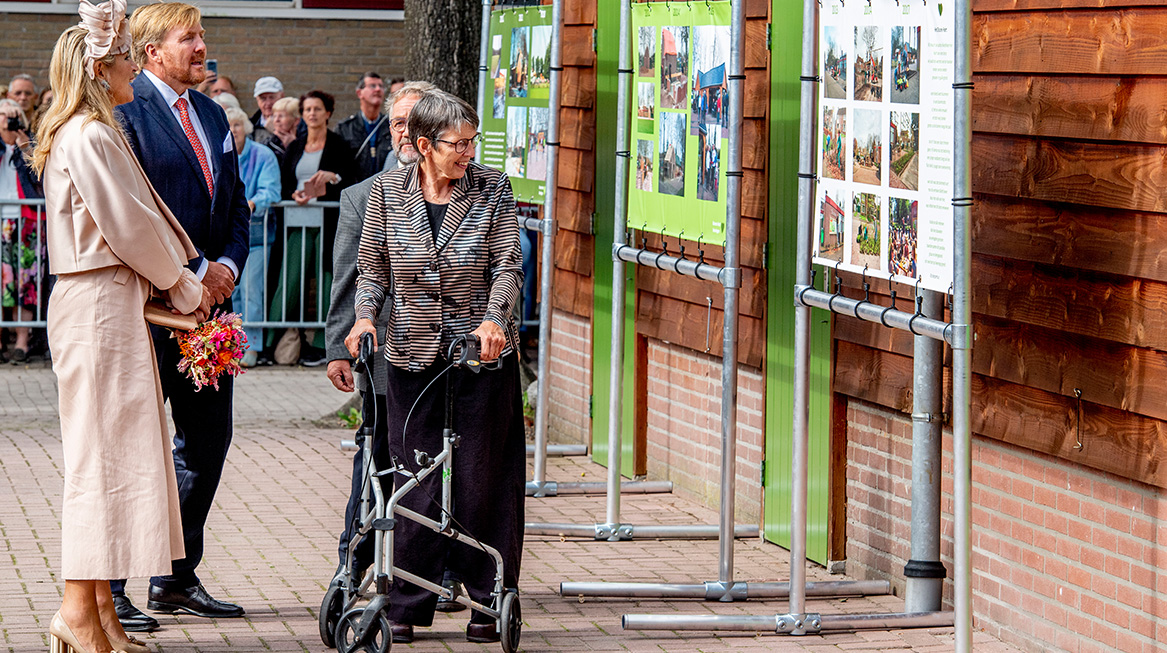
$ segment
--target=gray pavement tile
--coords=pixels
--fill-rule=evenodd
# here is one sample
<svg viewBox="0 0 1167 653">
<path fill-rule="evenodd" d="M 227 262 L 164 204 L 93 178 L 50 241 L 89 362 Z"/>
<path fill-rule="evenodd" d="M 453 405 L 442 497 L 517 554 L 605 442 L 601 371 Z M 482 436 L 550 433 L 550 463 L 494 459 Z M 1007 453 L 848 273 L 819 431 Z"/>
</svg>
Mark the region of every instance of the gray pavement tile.
<svg viewBox="0 0 1167 653">
<path fill-rule="evenodd" d="M 208 523 L 207 555 L 199 573 L 211 594 L 244 605 L 246 618 L 212 621 L 189 616 L 161 616 L 163 629 L 145 639 L 161 653 L 326 651 L 317 635 L 317 608 L 335 564 L 336 542 L 351 469 L 351 455 L 337 446 L 350 432 L 321 426 L 317 420 L 333 414 L 348 397 L 330 387 L 322 369 L 260 368 L 238 378 L 236 394 L 236 434 L 221 487 Z M 782 600 L 729 604 L 681 601 L 559 597 L 560 581 L 613 580 L 690 583 L 716 579 L 718 547 L 716 540 L 603 542 L 528 535 L 521 585 L 524 617 L 523 648 L 529 651 L 617 651 L 688 652 L 952 650 L 951 630 L 838 633 L 792 639 L 768 634 L 621 630 L 621 614 L 773 614 L 786 611 Z M 55 379 L 46 367 L 0 368 L 0 497 L 0 612 L 0 653 L 45 651 L 47 621 L 59 604 L 62 587 L 58 574 L 61 467 Z M 717 512 L 674 495 L 640 495 L 622 500 L 622 519 L 629 523 L 717 523 Z M 499 651 L 499 646 L 471 644 L 463 639 L 467 612 L 436 616 L 433 628 L 419 628 L 413 645 L 394 645 L 394 651 Z M 593 523 L 605 517 L 604 497 L 571 496 L 527 500 L 527 521 Z M 741 580 L 784 580 L 790 554 L 776 546 L 753 539 L 735 544 L 735 576 Z M 819 611 L 875 612 L 902 610 L 902 600 L 891 596 L 808 602 L 808 609 Z M 604 469 L 584 458 L 549 458 L 548 475 L 551 480 L 604 480 Z M 979 632 L 977 650 L 1016 650 Z M 146 581 L 138 579 L 129 585 L 130 596 L 144 605 Z M 809 580 L 840 579 L 812 565 Z"/>
</svg>

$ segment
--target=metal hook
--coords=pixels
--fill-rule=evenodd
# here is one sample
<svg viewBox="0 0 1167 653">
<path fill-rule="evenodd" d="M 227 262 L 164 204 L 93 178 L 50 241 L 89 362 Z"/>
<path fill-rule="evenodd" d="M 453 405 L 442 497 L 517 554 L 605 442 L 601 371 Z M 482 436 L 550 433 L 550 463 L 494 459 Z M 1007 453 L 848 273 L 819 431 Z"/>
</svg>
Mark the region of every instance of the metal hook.
<svg viewBox="0 0 1167 653">
<path fill-rule="evenodd" d="M 865 302 L 869 301 L 870 284 L 867 280 L 867 276 L 868 264 L 865 264 L 863 269 L 861 278 L 864 291 L 864 300 Z"/>
<path fill-rule="evenodd" d="M 834 280 L 835 289 L 834 293 L 837 295 L 842 287 L 842 281 L 839 275 L 839 268 L 842 262 L 843 261 L 837 261 L 834 267 Z"/>
<path fill-rule="evenodd" d="M 679 257 L 682 260 L 686 260 L 684 241 L 683 238 L 684 230 L 683 227 L 677 235 L 680 252 Z"/>
<path fill-rule="evenodd" d="M 1073 391 L 1076 398 L 1076 427 L 1075 431 L 1076 443 L 1073 448 L 1075 451 L 1081 451 L 1084 449 L 1084 445 L 1081 440 L 1081 423 L 1082 403 L 1081 399 L 1082 395 L 1082 391 L 1078 388 L 1074 388 Z"/>
</svg>

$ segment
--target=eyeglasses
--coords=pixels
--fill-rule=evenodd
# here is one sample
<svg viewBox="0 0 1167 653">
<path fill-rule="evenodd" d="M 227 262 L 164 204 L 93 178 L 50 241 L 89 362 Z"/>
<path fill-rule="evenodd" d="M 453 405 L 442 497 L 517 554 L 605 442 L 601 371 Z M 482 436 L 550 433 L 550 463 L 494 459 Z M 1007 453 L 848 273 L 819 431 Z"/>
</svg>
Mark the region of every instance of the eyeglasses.
<svg viewBox="0 0 1167 653">
<path fill-rule="evenodd" d="M 469 139 L 461 139 L 455 142 L 452 142 L 447 140 L 435 138 L 434 141 L 452 145 L 456 153 L 462 154 L 472 145 L 476 146 L 482 143 L 483 138 L 481 134 L 476 134 L 475 136 Z"/>
<path fill-rule="evenodd" d="M 389 126 L 392 131 L 400 134 L 405 132 L 407 125 L 407 120 L 398 118 L 400 119 L 395 119 L 390 122 Z"/>
</svg>

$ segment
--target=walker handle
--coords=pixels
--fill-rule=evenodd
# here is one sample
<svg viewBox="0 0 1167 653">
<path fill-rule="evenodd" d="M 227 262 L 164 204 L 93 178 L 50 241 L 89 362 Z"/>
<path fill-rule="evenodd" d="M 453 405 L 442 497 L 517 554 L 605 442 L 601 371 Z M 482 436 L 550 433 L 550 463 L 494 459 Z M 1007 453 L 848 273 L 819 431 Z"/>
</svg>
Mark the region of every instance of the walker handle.
<svg viewBox="0 0 1167 653">
<path fill-rule="evenodd" d="M 375 350 L 374 343 L 374 337 L 371 332 L 367 332 L 361 335 L 359 343 L 359 354 L 358 359 L 354 367 L 354 371 L 358 373 L 363 373 L 367 370 Z"/>
</svg>

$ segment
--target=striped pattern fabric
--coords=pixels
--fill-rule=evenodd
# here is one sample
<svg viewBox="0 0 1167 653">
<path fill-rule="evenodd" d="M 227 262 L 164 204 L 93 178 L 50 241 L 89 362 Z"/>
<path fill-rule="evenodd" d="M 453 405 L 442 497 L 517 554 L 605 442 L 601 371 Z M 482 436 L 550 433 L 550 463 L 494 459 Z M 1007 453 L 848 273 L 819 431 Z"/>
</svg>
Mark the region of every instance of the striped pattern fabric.
<svg viewBox="0 0 1167 653">
<path fill-rule="evenodd" d="M 474 331 L 486 319 L 501 325 L 508 339 L 503 355 L 517 350 L 518 335 L 512 312 L 523 282 L 518 224 L 510 181 L 502 172 L 472 162 L 465 176 L 455 182 L 447 212 L 435 242 L 427 216 L 424 197 L 419 184 L 417 164 L 378 176 L 371 189 L 359 246 L 356 303 L 356 318 L 375 322 L 383 303 L 392 310 L 386 332 L 385 356 L 392 365 L 412 371 L 421 371 L 446 351 L 454 336 Z"/>
</svg>

